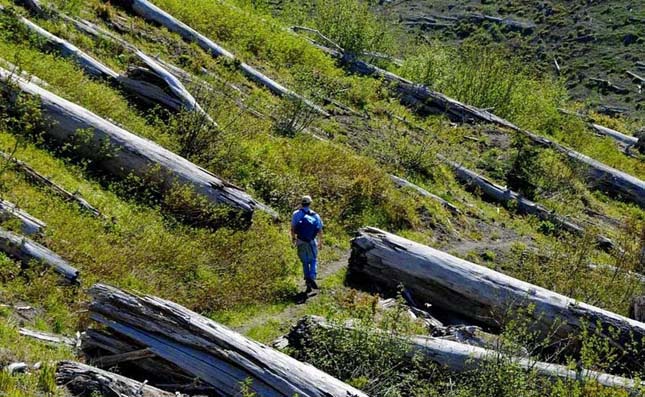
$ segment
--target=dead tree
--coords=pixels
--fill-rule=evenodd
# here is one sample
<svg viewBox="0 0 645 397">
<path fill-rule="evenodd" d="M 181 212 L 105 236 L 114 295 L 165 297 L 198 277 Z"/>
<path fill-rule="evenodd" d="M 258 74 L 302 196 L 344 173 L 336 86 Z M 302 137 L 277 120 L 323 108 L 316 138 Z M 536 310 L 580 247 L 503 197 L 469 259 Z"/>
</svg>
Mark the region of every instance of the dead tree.
<svg viewBox="0 0 645 397">
<path fill-rule="evenodd" d="M 329 114 L 326 111 L 305 98 L 288 89 L 251 66 L 241 61 L 233 54 L 186 24 L 178 20 L 168 13 L 146 0 L 123 0 L 119 2 L 124 4 L 135 13 L 146 20 L 160 25 L 175 33 L 179 34 L 184 40 L 195 43 L 212 56 L 226 58 L 233 62 L 246 77 L 265 87 L 270 91 L 276 95 L 289 98 L 293 98 L 309 107 L 319 114 L 329 118 Z"/>
<path fill-rule="evenodd" d="M 255 200 L 240 188 L 224 181 L 213 174 L 151 141 L 144 139 L 113 124 L 82 107 L 64 99 L 42 88 L 0 69 L 0 84 L 9 90 L 18 89 L 21 93 L 40 98 L 43 116 L 49 127 L 46 131 L 46 137 L 61 144 L 65 144 L 75 137 L 78 131 L 90 131 L 94 134 L 91 139 L 73 147 L 77 155 L 94 160 L 96 164 L 109 173 L 124 178 L 133 174 L 156 183 L 161 191 L 167 191 L 178 186 L 186 186 L 213 205 L 225 205 L 249 215 L 258 209 L 277 217 L 273 210 Z M 98 148 L 105 148 L 107 143 L 110 150 L 109 154 Z"/>
<path fill-rule="evenodd" d="M 398 177 L 394 175 L 390 175 L 391 179 L 397 187 L 402 188 L 407 188 L 411 189 L 415 191 L 422 196 L 430 198 L 435 201 L 436 201 L 455 215 L 460 215 L 461 211 L 454 205 L 440 197 L 402 178 Z"/>
<path fill-rule="evenodd" d="M 71 283 L 78 283 L 79 271 L 58 255 L 41 245 L 27 238 L 1 228 L 0 229 L 0 250 L 10 257 L 21 262 L 25 266 L 29 266 L 32 261 L 41 263 L 51 268 Z"/>
<path fill-rule="evenodd" d="M 478 108 L 458 101 L 438 92 L 433 91 L 428 87 L 418 84 L 363 61 L 353 55 L 319 45 L 315 45 L 320 49 L 338 60 L 352 72 L 359 74 L 383 79 L 399 94 L 402 102 L 414 108 L 421 113 L 441 113 L 458 122 L 485 122 L 509 129 L 528 137 L 534 144 L 551 148 L 563 154 L 568 158 L 584 165 L 588 171 L 588 180 L 590 185 L 637 204 L 645 209 L 645 182 L 631 175 L 613 168 L 591 158 L 550 140 L 523 129 L 487 110 Z"/>
<path fill-rule="evenodd" d="M 451 167 L 458 180 L 465 184 L 478 189 L 488 198 L 504 205 L 515 204 L 519 212 L 535 216 L 541 220 L 548 221 L 572 234 L 580 236 L 584 235 L 586 231 L 585 228 L 569 220 L 565 217 L 557 214 L 543 206 L 528 199 L 510 189 L 501 186 L 474 172 L 455 162 L 451 161 L 440 155 L 436 156 Z M 612 240 L 604 236 L 600 235 L 596 240 L 599 247 L 608 250 L 615 248 L 615 245 Z"/>
<path fill-rule="evenodd" d="M 108 397 L 122 396 L 126 397 L 177 397 L 175 393 L 167 392 L 148 385 L 144 382 L 139 382 L 117 374 L 76 362 L 68 361 L 62 361 L 57 364 L 56 375 L 56 381 L 58 385 L 66 387 L 74 396 L 85 397 L 103 396 Z"/>
<path fill-rule="evenodd" d="M 585 369 L 574 370 L 562 365 L 539 361 L 528 357 L 521 357 L 509 355 L 500 350 L 494 350 L 434 337 L 422 336 L 398 337 L 383 333 L 383 337 L 391 337 L 400 338 L 408 347 L 410 356 L 418 354 L 450 371 L 458 373 L 474 371 L 491 361 L 496 362 L 500 361 L 515 365 L 527 371 L 533 371 L 537 374 L 556 380 L 560 379 L 596 382 L 602 386 L 633 390 L 638 389 L 644 385 L 627 378 Z M 350 333 L 356 331 L 353 327 L 331 324 L 320 317 L 310 316 L 303 319 L 295 326 L 286 338 L 289 342 L 289 346 L 296 347 L 304 345 L 318 332 Z M 379 333 L 381 330 L 365 331 Z"/>
<path fill-rule="evenodd" d="M 645 340 L 645 324 L 575 300 L 538 286 L 527 283 L 437 250 L 374 228 L 363 228 L 352 242 L 352 253 L 349 264 L 349 275 L 353 280 L 369 283 L 388 290 L 395 290 L 401 283 L 410 291 L 417 302 L 428 302 L 438 309 L 459 314 L 492 328 L 497 328 L 502 317 L 514 309 L 531 306 L 535 308 L 528 313 L 533 319 L 536 330 L 546 333 L 551 332 L 559 339 L 574 337 L 587 327 L 598 334 L 610 337 L 621 346 L 627 346 L 634 340 L 638 343 Z M 640 360 L 633 352 L 624 352 L 627 359 Z"/>
<path fill-rule="evenodd" d="M 84 210 L 96 217 L 103 217 L 99 210 L 91 205 L 77 193 L 72 193 L 68 191 L 48 178 L 36 171 L 31 166 L 24 162 L 15 158 L 7 153 L 0 151 L 0 157 L 1 157 L 10 162 L 14 170 L 24 175 L 30 182 L 47 188 L 66 201 L 75 202 Z"/>
<path fill-rule="evenodd" d="M 240 383 L 250 379 L 250 389 L 258 395 L 269 397 L 291 397 L 295 395 L 306 397 L 367 397 L 364 393 L 307 364 L 302 363 L 282 353 L 250 340 L 235 332 L 172 302 L 151 296 L 136 296 L 106 285 L 96 284 L 88 291 L 93 300 L 90 306 L 91 318 L 107 328 L 114 335 L 124 337 L 137 344 L 138 349 L 148 349 L 158 357 L 179 367 L 186 373 L 200 379 L 215 388 L 221 396 L 239 396 Z"/>
<path fill-rule="evenodd" d="M 44 222 L 32 216 L 19 208 L 14 204 L 0 198 L 0 222 L 4 222 L 11 219 L 17 219 L 20 223 L 21 232 L 25 235 L 30 236 L 30 235 L 41 234 L 46 226 Z"/>
</svg>

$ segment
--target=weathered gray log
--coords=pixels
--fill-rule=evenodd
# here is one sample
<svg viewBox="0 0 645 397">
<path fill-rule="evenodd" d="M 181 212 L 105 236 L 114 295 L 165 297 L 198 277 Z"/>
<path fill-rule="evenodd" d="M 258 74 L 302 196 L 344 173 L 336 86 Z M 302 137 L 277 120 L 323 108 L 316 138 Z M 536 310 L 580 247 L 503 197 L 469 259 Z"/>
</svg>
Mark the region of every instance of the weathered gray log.
<svg viewBox="0 0 645 397">
<path fill-rule="evenodd" d="M 142 349 L 140 347 L 123 339 L 119 339 L 109 333 L 92 329 L 89 329 L 81 335 L 81 348 L 84 354 L 92 365 L 103 367 L 102 357 L 104 357 L 106 352 L 113 356 L 123 354 Z M 149 358 L 145 358 L 137 361 L 137 368 L 147 375 L 152 376 L 162 376 L 166 382 L 172 382 L 195 383 L 194 377 L 190 376 L 177 367 L 170 363 Z"/>
<path fill-rule="evenodd" d="M 536 144 L 549 147 L 564 154 L 570 159 L 583 164 L 588 170 L 590 185 L 605 190 L 637 204 L 645 209 L 645 182 L 633 176 L 606 165 L 587 156 L 528 131 L 524 130 L 507 120 L 497 116 L 489 111 L 459 102 L 443 94 L 436 92 L 425 86 L 413 82 L 363 61 L 351 54 L 343 53 L 330 48 L 316 46 L 341 62 L 352 72 L 364 75 L 380 78 L 393 85 L 395 90 L 399 93 L 403 102 L 425 113 L 443 113 L 455 121 L 464 122 L 472 121 L 489 123 L 513 130 L 526 136 Z"/>
<path fill-rule="evenodd" d="M 63 144 L 71 139 L 80 131 L 93 131 L 93 137 L 89 141 L 74 146 L 77 154 L 93 160 L 106 171 L 120 177 L 127 177 L 132 174 L 142 177 L 155 179 L 163 191 L 171 189 L 178 185 L 187 186 L 212 204 L 229 206 L 250 215 L 257 209 L 264 211 L 275 217 L 278 215 L 271 209 L 255 200 L 241 189 L 219 178 L 213 174 L 151 141 L 144 139 L 121 128 L 85 109 L 50 92 L 0 69 L 0 83 L 5 86 L 14 85 L 25 94 L 40 98 L 43 116 L 50 125 L 46 132 L 46 136 Z M 116 150 L 108 155 L 96 149 L 107 145 Z M 8 78 L 12 84 L 8 84 Z"/>
<path fill-rule="evenodd" d="M 67 263 L 63 258 L 41 245 L 25 237 L 15 234 L 0 227 L 0 251 L 17 260 L 21 261 L 26 267 L 33 261 L 37 261 L 52 268 L 55 272 L 59 274 L 71 283 L 78 283 L 79 271 Z"/>
<path fill-rule="evenodd" d="M 526 198 L 510 189 L 499 185 L 453 161 L 447 159 L 441 155 L 436 156 L 450 166 L 455 174 L 458 180 L 467 185 L 477 188 L 488 198 L 505 205 L 512 203 L 516 205 L 518 212 L 535 216 L 541 220 L 548 221 L 572 234 L 580 236 L 584 235 L 586 231 L 585 228 L 550 210 L 545 207 Z M 610 250 L 616 247 L 613 241 L 605 236 L 599 235 L 596 239 L 598 246 L 604 249 Z"/>
<path fill-rule="evenodd" d="M 12 163 L 14 169 L 27 177 L 32 183 L 48 188 L 66 201 L 74 201 L 84 210 L 96 217 L 103 217 L 99 210 L 94 207 L 76 193 L 71 193 L 62 187 L 36 171 L 26 163 L 4 152 L 0 152 L 0 156 Z"/>
<path fill-rule="evenodd" d="M 119 74 L 67 41 L 60 38 L 52 34 L 25 18 L 18 16 L 18 20 L 34 34 L 42 38 L 54 49 L 64 57 L 73 59 L 85 72 L 94 77 L 110 80 L 115 79 Z"/>
<path fill-rule="evenodd" d="M 176 397 L 175 393 L 167 392 L 137 381 L 127 378 L 123 376 L 83 364 L 70 361 L 62 361 L 58 363 L 56 371 L 56 380 L 58 384 L 67 388 L 74 396 L 85 397 L 91 397 L 97 395 L 108 397 Z"/>
<path fill-rule="evenodd" d="M 630 306 L 630 317 L 638 321 L 645 321 L 645 296 L 637 296 L 632 299 Z"/>
<path fill-rule="evenodd" d="M 26 212 L 20 209 L 14 204 L 0 198 L 0 222 L 4 222 L 10 219 L 17 219 L 20 223 L 21 227 L 21 231 L 23 234 L 28 236 L 36 234 L 41 234 L 46 225 L 44 222 L 32 216 Z"/>
<path fill-rule="evenodd" d="M 625 72 L 633 79 L 638 81 L 642 83 L 645 83 L 645 78 L 633 72 L 629 71 Z"/>
<path fill-rule="evenodd" d="M 64 336 L 51 334 L 39 331 L 32 330 L 25 328 L 19 328 L 19 334 L 23 336 L 29 337 L 40 341 L 57 345 L 66 345 L 74 348 L 78 346 L 78 341 L 76 338 L 72 338 Z"/>
<path fill-rule="evenodd" d="M 131 49 L 135 54 L 149 69 L 149 73 L 128 73 L 121 75 L 79 49 L 69 42 L 54 35 L 25 18 L 19 17 L 19 20 L 35 34 L 44 39 L 51 46 L 64 57 L 73 59 L 85 72 L 91 76 L 116 83 L 129 92 L 148 103 L 159 104 L 175 111 L 185 108 L 199 113 L 205 116 L 210 122 L 215 123 L 199 105 L 182 83 L 153 59 L 130 45 L 125 48 Z M 123 40 L 116 40 L 114 36 L 107 34 L 97 26 L 85 21 L 78 21 L 63 14 L 55 14 L 60 18 L 73 22 L 78 29 L 86 33 L 90 32 L 123 45 Z M 54 14 L 54 10 L 48 9 L 48 13 Z"/>
<path fill-rule="evenodd" d="M 635 137 L 626 135 L 615 130 L 594 123 L 590 123 L 591 127 L 599 133 L 603 135 L 607 136 L 623 144 L 623 145 L 632 146 L 638 143 L 638 139 Z"/>
<path fill-rule="evenodd" d="M 554 336 L 564 339 L 580 334 L 584 328 L 613 339 L 617 343 L 624 346 L 634 340 L 638 343 L 645 340 L 645 324 L 575 300 L 541 287 L 524 282 L 437 250 L 374 228 L 363 228 L 352 242 L 352 253 L 349 263 L 349 274 L 352 279 L 395 290 L 402 283 L 412 294 L 417 302 L 431 302 L 433 307 L 463 315 L 482 324 L 495 328 L 499 326 L 498 320 L 510 310 L 531 305 L 534 309 L 529 313 L 537 330 L 545 333 L 553 332 Z M 632 354 L 625 352 L 626 358 L 640 360 Z"/>
<path fill-rule="evenodd" d="M 410 356 L 418 354 L 453 372 L 467 372 L 476 370 L 491 361 L 497 362 L 501 360 L 518 366 L 523 369 L 555 380 L 559 379 L 576 380 L 585 382 L 592 381 L 604 386 L 631 390 L 644 386 L 632 380 L 627 378 L 585 369 L 573 370 L 561 365 L 539 361 L 526 357 L 511 356 L 499 350 L 489 349 L 439 338 L 423 336 L 412 336 L 405 338 L 401 338 L 409 347 Z M 320 317 L 310 316 L 300 321 L 287 337 L 289 345 L 300 346 L 316 332 L 323 332 L 331 330 L 335 332 L 356 332 L 351 326 L 345 326 L 330 324 Z M 389 336 L 384 333 L 384 338 Z"/>
<path fill-rule="evenodd" d="M 305 98 L 288 89 L 251 66 L 238 60 L 233 54 L 186 24 L 178 20 L 168 13 L 146 0 L 122 0 L 119 2 L 125 4 L 138 15 L 147 20 L 158 24 L 167 28 L 168 30 L 178 34 L 185 40 L 190 42 L 194 42 L 211 55 L 215 57 L 223 57 L 233 61 L 242 73 L 250 79 L 270 90 L 273 93 L 277 95 L 297 99 L 318 113 L 327 117 L 330 117 L 326 111 Z"/>
<path fill-rule="evenodd" d="M 8 372 L 11 376 L 17 373 L 23 373 L 27 371 L 29 367 L 26 363 L 22 362 L 16 362 L 10 364 L 5 367 L 4 366 L 4 370 Z"/>
<path fill-rule="evenodd" d="M 402 178 L 398 177 L 394 175 L 390 175 L 391 179 L 397 187 L 402 188 L 408 188 L 413 190 L 420 194 L 421 196 L 430 198 L 438 202 L 447 209 L 454 214 L 457 215 L 461 214 L 461 211 L 455 206 L 447 201 L 436 195 L 431 193 L 424 189 Z"/>
<path fill-rule="evenodd" d="M 235 332 L 172 302 L 150 296 L 142 297 L 130 294 L 105 285 L 97 284 L 88 291 L 94 301 L 90 304 L 91 318 L 106 327 L 114 334 L 122 335 L 151 350 L 157 356 L 176 365 L 196 377 L 216 388 L 222 396 L 239 396 L 240 382 L 251 379 L 250 389 L 262 397 L 291 397 L 295 395 L 306 397 L 365 397 L 364 393 L 307 364 L 302 363 L 269 347 L 252 341 Z"/>
<path fill-rule="evenodd" d="M 35 76 L 30 74 L 16 65 L 0 57 L 0 66 L 6 69 L 15 74 L 20 74 L 21 77 L 45 88 L 49 87 L 49 84 Z"/>
<path fill-rule="evenodd" d="M 156 356 L 150 349 L 146 348 L 118 354 L 113 355 L 103 356 L 99 359 L 97 364 L 101 367 L 106 367 L 108 368 L 121 363 L 128 362 L 137 361 L 152 358 Z"/>
</svg>

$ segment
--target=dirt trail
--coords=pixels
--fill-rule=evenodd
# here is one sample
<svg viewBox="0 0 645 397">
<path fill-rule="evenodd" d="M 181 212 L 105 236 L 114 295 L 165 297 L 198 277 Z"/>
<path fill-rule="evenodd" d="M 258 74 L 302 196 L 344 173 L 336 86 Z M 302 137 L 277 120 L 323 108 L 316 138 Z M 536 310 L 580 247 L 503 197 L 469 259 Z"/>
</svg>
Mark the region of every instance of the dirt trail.
<svg viewBox="0 0 645 397">
<path fill-rule="evenodd" d="M 233 329 L 243 334 L 249 333 L 249 331 L 270 321 L 277 321 L 282 324 L 291 322 L 295 322 L 303 316 L 309 303 L 314 302 L 327 292 L 323 289 L 316 294 L 300 302 L 296 301 L 300 298 L 295 298 L 293 303 L 289 305 L 280 313 L 261 313 L 243 325 L 238 327 L 234 327 Z M 346 251 L 338 260 L 319 263 L 318 284 L 320 284 L 326 279 L 336 274 L 347 266 L 351 251 Z"/>
</svg>

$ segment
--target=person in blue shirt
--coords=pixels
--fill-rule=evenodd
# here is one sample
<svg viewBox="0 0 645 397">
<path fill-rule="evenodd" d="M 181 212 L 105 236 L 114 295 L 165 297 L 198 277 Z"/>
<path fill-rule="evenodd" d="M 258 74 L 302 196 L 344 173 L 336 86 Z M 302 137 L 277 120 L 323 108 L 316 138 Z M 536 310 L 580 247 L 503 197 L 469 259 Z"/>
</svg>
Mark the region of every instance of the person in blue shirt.
<svg viewBox="0 0 645 397">
<path fill-rule="evenodd" d="M 320 289 L 316 283 L 317 271 L 317 262 L 318 250 L 322 247 L 323 227 L 323 222 L 319 215 L 309 208 L 312 203 L 312 199 L 309 195 L 302 197 L 300 208 L 293 213 L 291 225 L 291 234 L 292 242 L 297 249 L 298 255 L 303 266 L 303 270 L 306 287 L 306 293 L 310 293 L 314 289 Z"/>
</svg>

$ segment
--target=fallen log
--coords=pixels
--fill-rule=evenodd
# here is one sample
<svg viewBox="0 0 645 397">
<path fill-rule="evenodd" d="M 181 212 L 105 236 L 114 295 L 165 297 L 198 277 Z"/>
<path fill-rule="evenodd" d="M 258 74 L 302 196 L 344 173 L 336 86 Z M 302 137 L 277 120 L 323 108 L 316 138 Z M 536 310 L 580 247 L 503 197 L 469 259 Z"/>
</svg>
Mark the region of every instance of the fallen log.
<svg viewBox="0 0 645 397">
<path fill-rule="evenodd" d="M 303 103 L 319 114 L 329 118 L 329 114 L 325 110 L 303 97 L 288 89 L 251 66 L 238 60 L 233 54 L 186 24 L 178 20 L 168 13 L 146 0 L 122 0 L 118 3 L 124 4 L 138 15 L 146 20 L 160 25 L 166 28 L 170 31 L 178 34 L 185 40 L 189 42 L 194 42 L 202 48 L 206 52 L 215 57 L 223 57 L 228 59 L 233 62 L 246 77 L 265 87 L 276 95 L 295 99 Z"/>
<path fill-rule="evenodd" d="M 351 54 L 343 53 L 333 49 L 317 45 L 323 51 L 337 59 L 351 71 L 358 74 L 380 78 L 393 85 L 394 90 L 398 92 L 403 102 L 423 113 L 443 113 L 453 120 L 460 122 L 484 122 L 493 124 L 509 129 L 526 136 L 537 144 L 552 148 L 564 154 L 570 159 L 583 164 L 588 169 L 589 181 L 593 187 L 605 190 L 626 200 L 632 201 L 645 209 L 645 182 L 631 175 L 608 166 L 587 156 L 528 131 L 524 130 L 507 120 L 495 115 L 489 111 L 465 104 L 440 93 L 436 92 L 425 86 L 413 82 L 363 61 Z"/>
<path fill-rule="evenodd" d="M 519 212 L 535 216 L 541 220 L 551 222 L 556 226 L 574 235 L 583 236 L 586 232 L 585 228 L 569 220 L 565 217 L 557 214 L 543 206 L 528 199 L 510 189 L 499 185 L 453 161 L 447 159 L 441 155 L 437 155 L 438 158 L 451 167 L 458 180 L 469 186 L 477 188 L 488 198 L 505 205 L 514 204 Z M 600 235 L 595 239 L 599 247 L 608 250 L 615 248 L 614 241 L 604 236 Z"/>
<path fill-rule="evenodd" d="M 645 78 L 633 72 L 629 71 L 625 72 L 634 80 L 638 81 L 641 83 L 645 83 Z"/>
<path fill-rule="evenodd" d="M 524 282 L 437 250 L 374 228 L 365 228 L 360 230 L 357 237 L 352 240 L 352 252 L 349 263 L 349 277 L 356 282 L 367 282 L 392 291 L 402 284 L 412 293 L 417 302 L 431 302 L 433 307 L 449 312 L 455 312 L 486 326 L 496 329 L 503 316 L 510 310 L 530 306 L 534 308 L 526 314 L 533 318 L 536 330 L 545 333 L 551 332 L 554 337 L 562 340 L 579 335 L 586 327 L 622 346 L 627 346 L 635 340 L 637 344 L 645 340 L 645 324 L 575 300 L 541 287 Z M 627 359 L 640 360 L 631 352 L 624 352 Z"/>
<path fill-rule="evenodd" d="M 65 387 L 75 396 L 89 397 L 99 395 L 97 396 L 113 397 L 117 396 L 130 397 L 176 397 L 175 393 L 167 392 L 148 385 L 144 382 L 139 382 L 114 373 L 109 372 L 80 363 L 69 361 L 62 361 L 57 364 L 56 375 L 56 381 L 58 385 Z"/>
<path fill-rule="evenodd" d="M 624 145 L 632 146 L 638 143 L 638 139 L 635 137 L 626 135 L 615 130 L 594 123 L 590 123 L 591 127 L 596 131 L 601 134 L 609 137 L 619 142 Z"/>
<path fill-rule="evenodd" d="M 20 335 L 35 339 L 44 342 L 56 345 L 66 345 L 73 348 L 77 347 L 79 341 L 75 338 L 51 334 L 39 331 L 32 330 L 25 328 L 20 328 L 19 333 Z"/>
<path fill-rule="evenodd" d="M 250 340 L 235 332 L 172 302 L 150 296 L 136 296 L 105 285 L 98 284 L 89 289 L 89 293 L 93 299 L 90 306 L 91 318 L 109 329 L 111 333 L 125 337 L 137 343 L 140 348 L 148 348 L 158 357 L 173 364 L 217 389 L 221 396 L 238 396 L 241 382 L 250 379 L 250 390 L 264 397 L 291 397 L 295 395 L 306 397 L 365 397 L 364 393 L 307 364 L 302 363 L 282 353 Z"/>
<path fill-rule="evenodd" d="M 4 222 L 10 219 L 17 219 L 20 223 L 22 233 L 28 236 L 37 234 L 41 234 L 46 225 L 44 222 L 32 216 L 26 212 L 20 209 L 14 204 L 0 198 L 0 222 Z"/>
<path fill-rule="evenodd" d="M 50 46 L 64 57 L 73 59 L 86 73 L 94 77 L 108 80 L 115 79 L 119 74 L 67 41 L 60 38 L 50 33 L 44 29 L 23 17 L 17 16 L 17 19 L 30 31 L 37 36 L 41 38 Z"/>
<path fill-rule="evenodd" d="M 62 187 L 36 171 L 26 163 L 4 152 L 0 152 L 0 156 L 6 160 L 11 162 L 14 169 L 22 174 L 33 183 L 47 188 L 66 201 L 71 201 L 75 202 L 84 210 L 96 217 L 103 217 L 99 210 L 94 207 L 76 193 L 71 193 Z"/>
<path fill-rule="evenodd" d="M 515 365 L 527 371 L 532 371 L 539 375 L 554 379 L 576 380 L 583 382 L 595 382 L 606 387 L 619 388 L 630 390 L 639 389 L 645 384 L 627 378 L 585 369 L 573 370 L 562 365 L 539 361 L 528 357 L 521 357 L 509 355 L 498 349 L 489 349 L 439 338 L 423 336 L 399 337 L 408 345 L 410 357 L 417 353 L 435 363 L 448 370 L 457 373 L 474 371 L 483 367 L 489 362 L 504 362 Z M 301 320 L 291 331 L 287 337 L 290 346 L 300 347 L 307 344 L 317 332 L 323 332 L 327 331 L 352 333 L 356 331 L 353 327 L 330 324 L 320 317 L 310 316 Z M 364 331 L 377 333 L 381 331 Z M 389 336 L 383 332 L 384 337 Z"/>
<path fill-rule="evenodd" d="M 24 94 L 39 97 L 44 118 L 50 125 L 46 132 L 46 137 L 63 144 L 71 139 L 80 131 L 93 131 L 93 137 L 87 142 L 73 146 L 77 154 L 92 160 L 106 171 L 116 176 L 125 178 L 132 174 L 145 178 L 152 178 L 158 183 L 161 190 L 166 191 L 176 186 L 187 186 L 210 203 L 216 205 L 225 205 L 251 216 L 257 208 L 277 218 L 277 214 L 271 209 L 255 200 L 241 189 L 219 178 L 213 174 L 151 141 L 144 139 L 121 128 L 85 109 L 50 92 L 0 69 L 0 83 L 10 90 L 14 85 Z M 116 150 L 108 155 L 96 149 L 107 145 Z"/>
<path fill-rule="evenodd" d="M 63 258 L 41 245 L 25 237 L 15 234 L 0 227 L 0 250 L 9 256 L 21 262 L 24 266 L 28 266 L 32 261 L 37 261 L 51 268 L 71 283 L 78 283 L 79 271 L 67 263 Z"/>
<path fill-rule="evenodd" d="M 447 209 L 451 212 L 456 215 L 460 215 L 461 211 L 455 206 L 447 201 L 436 195 L 431 193 L 424 189 L 402 178 L 398 177 L 394 175 L 390 175 L 391 179 L 397 187 L 402 188 L 407 188 L 411 189 L 415 191 L 422 196 L 430 198 L 438 202 Z"/>
<path fill-rule="evenodd" d="M 117 40 L 113 35 L 108 34 L 97 26 L 85 21 L 79 21 L 61 14 L 55 14 L 67 22 L 73 22 L 76 27 L 83 32 L 98 35 L 119 44 L 132 51 L 149 68 L 132 68 L 125 74 L 120 74 L 92 57 L 68 42 L 52 34 L 30 21 L 22 17 L 17 17 L 32 32 L 43 39 L 63 57 L 72 59 L 90 76 L 106 80 L 114 83 L 147 103 L 159 104 L 171 110 L 178 111 L 184 108 L 197 112 L 207 117 L 210 122 L 215 123 L 199 105 L 182 83 L 153 59 L 130 45 L 125 46 L 122 40 Z M 48 9 L 43 15 L 54 14 L 53 10 Z"/>
</svg>

